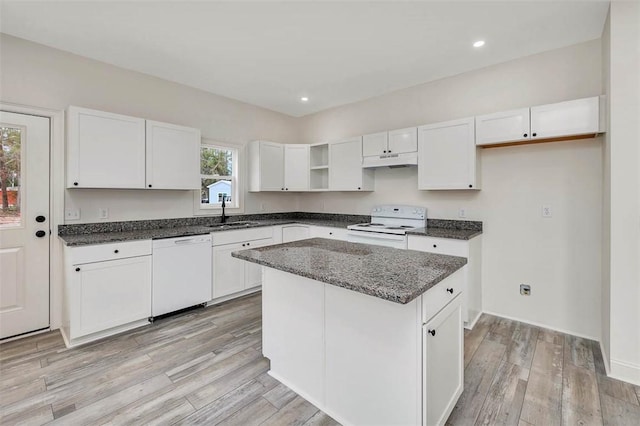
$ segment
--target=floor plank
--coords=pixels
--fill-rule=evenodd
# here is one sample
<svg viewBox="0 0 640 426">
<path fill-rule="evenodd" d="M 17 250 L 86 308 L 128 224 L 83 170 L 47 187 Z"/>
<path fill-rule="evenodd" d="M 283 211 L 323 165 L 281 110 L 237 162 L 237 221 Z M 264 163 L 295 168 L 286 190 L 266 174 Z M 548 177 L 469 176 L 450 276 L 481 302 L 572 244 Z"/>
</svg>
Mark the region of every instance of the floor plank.
<svg viewBox="0 0 640 426">
<path fill-rule="evenodd" d="M 269 361 L 261 355 L 261 297 L 260 293 L 157 321 L 151 325 L 68 350 L 57 331 L 0 344 L 0 424 L 30 424 L 160 425 L 199 422 L 230 425 L 338 425 L 336 421 L 268 375 Z M 446 424 L 532 425 L 575 424 L 637 425 L 640 417 L 640 388 L 607 377 L 599 343 L 489 315 L 482 315 L 473 330 L 465 330 L 465 390 Z"/>
</svg>

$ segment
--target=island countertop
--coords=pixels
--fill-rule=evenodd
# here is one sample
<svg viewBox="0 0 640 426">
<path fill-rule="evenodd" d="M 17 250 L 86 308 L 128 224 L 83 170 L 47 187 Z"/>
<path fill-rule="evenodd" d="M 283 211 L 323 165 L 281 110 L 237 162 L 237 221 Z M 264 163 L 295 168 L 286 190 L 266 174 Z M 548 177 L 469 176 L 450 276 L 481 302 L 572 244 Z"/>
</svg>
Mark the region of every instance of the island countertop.
<svg viewBox="0 0 640 426">
<path fill-rule="evenodd" d="M 233 252 L 231 256 L 279 270 L 401 304 L 407 304 L 468 263 L 466 258 L 356 243 L 318 238 L 304 240 Z"/>
</svg>

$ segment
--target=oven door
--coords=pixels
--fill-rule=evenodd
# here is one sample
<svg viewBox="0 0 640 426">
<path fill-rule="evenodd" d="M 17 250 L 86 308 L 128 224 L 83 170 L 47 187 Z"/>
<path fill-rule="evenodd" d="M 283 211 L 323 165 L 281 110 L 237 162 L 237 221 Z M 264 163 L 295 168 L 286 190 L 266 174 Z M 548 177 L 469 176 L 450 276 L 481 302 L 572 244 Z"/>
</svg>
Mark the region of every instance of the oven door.
<svg viewBox="0 0 640 426">
<path fill-rule="evenodd" d="M 368 244 L 377 245 L 401 249 L 407 249 L 407 239 L 406 235 L 389 234 L 383 233 L 351 230 L 347 232 L 347 241 L 352 242 Z"/>
</svg>

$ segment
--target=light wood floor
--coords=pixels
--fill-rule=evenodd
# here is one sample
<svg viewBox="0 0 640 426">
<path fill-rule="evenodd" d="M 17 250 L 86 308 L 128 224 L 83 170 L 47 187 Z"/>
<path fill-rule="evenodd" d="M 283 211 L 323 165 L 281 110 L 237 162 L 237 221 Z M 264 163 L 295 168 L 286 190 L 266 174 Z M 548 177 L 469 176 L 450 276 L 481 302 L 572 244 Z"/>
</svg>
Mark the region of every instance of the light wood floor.
<svg viewBox="0 0 640 426">
<path fill-rule="evenodd" d="M 0 345 L 0 425 L 61 423 L 65 425 L 136 424 L 335 425 L 335 421 L 267 375 L 268 361 L 261 356 L 261 298 L 259 294 L 159 321 L 147 327 L 74 349 L 66 349 L 58 332 L 47 333 Z M 454 425 L 492 424 L 530 425 L 579 424 L 640 425 L 640 388 L 605 377 L 597 343 L 485 315 L 471 332 L 465 334 L 465 391 L 449 420 Z"/>
</svg>

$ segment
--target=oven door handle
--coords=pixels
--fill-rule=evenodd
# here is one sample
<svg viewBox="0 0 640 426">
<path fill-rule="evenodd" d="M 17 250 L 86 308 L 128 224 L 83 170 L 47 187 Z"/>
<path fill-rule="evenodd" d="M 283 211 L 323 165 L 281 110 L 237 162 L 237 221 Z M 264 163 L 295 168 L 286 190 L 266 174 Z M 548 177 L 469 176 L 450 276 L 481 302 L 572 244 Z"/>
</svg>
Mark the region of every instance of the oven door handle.
<svg viewBox="0 0 640 426">
<path fill-rule="evenodd" d="M 360 238 L 367 238 L 374 239 L 402 241 L 405 239 L 406 235 L 395 234 L 391 234 L 375 232 L 363 231 L 357 231 L 351 230 L 347 232 L 347 236 L 352 236 Z"/>
</svg>

